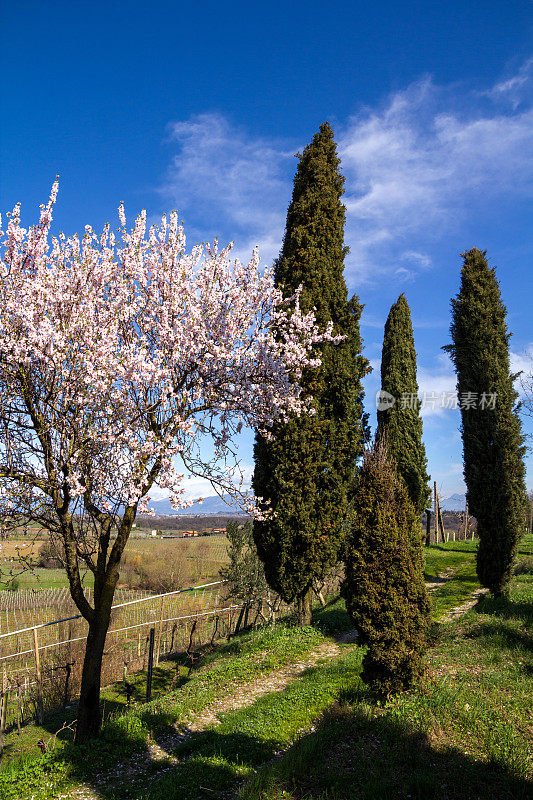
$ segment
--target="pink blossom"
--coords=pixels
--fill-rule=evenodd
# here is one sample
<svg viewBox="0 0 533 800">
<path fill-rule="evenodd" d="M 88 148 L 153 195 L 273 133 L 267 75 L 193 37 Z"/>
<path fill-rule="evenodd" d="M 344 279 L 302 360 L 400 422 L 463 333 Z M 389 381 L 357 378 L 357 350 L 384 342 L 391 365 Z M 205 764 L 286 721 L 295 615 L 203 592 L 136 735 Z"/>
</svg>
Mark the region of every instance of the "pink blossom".
<svg viewBox="0 0 533 800">
<path fill-rule="evenodd" d="M 232 452 L 232 438 L 246 425 L 265 430 L 290 414 L 312 413 L 310 401 L 302 402 L 297 381 L 302 369 L 320 364 L 314 346 L 335 337 L 316 328 L 314 315 L 301 313 L 298 293 L 287 303 L 275 286 L 271 269 L 260 272 L 257 250 L 246 265 L 230 259 L 232 246 L 200 245 L 187 252 L 185 236 L 175 211 L 146 233 L 146 212 L 142 212 L 128 233 L 123 203 L 119 207 L 121 242 L 117 244 L 108 224 L 99 236 L 87 225 L 83 237 L 48 236 L 58 187 L 55 182 L 48 204 L 42 207 L 39 223 L 28 231 L 20 226 L 20 206 L 15 206 L 5 232 L 0 232 L 2 247 L 0 293 L 0 399 L 6 424 L 0 432 L 1 453 L 0 472 L 7 487 L 21 485 L 39 502 L 59 491 L 71 503 L 89 503 L 109 511 L 110 504 L 148 508 L 148 492 L 153 484 L 169 490 L 174 506 L 186 505 L 174 463 L 179 455 L 185 466 L 206 475 L 227 491 L 232 489 L 230 476 L 201 461 L 198 444 L 202 436 L 210 436 L 216 456 L 222 460 Z"/>
</svg>

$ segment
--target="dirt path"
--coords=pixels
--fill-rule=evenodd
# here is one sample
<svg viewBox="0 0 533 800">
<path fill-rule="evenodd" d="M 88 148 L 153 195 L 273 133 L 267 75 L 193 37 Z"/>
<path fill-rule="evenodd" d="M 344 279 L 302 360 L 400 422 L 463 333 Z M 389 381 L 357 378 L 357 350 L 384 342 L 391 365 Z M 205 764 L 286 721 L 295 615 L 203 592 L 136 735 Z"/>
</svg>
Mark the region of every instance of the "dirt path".
<svg viewBox="0 0 533 800">
<path fill-rule="evenodd" d="M 489 590 L 485 588 L 480 588 L 475 590 L 465 602 L 461 605 L 453 608 L 444 616 L 438 621 L 442 622 L 449 622 L 466 613 L 476 605 L 479 599 L 487 594 Z"/>
<path fill-rule="evenodd" d="M 150 768 L 154 762 L 167 761 L 169 770 L 179 760 L 171 753 L 192 735 L 220 722 L 219 715 L 230 710 L 237 710 L 251 705 L 258 699 L 266 694 L 281 691 L 308 669 L 322 662 L 331 661 L 340 655 L 340 645 L 357 642 L 357 632 L 353 629 L 339 636 L 337 640 L 325 642 L 299 660 L 273 672 L 265 674 L 246 684 L 229 686 L 226 693 L 195 716 L 185 728 L 181 724 L 156 742 L 149 738 L 147 750 L 115 766 L 112 772 L 95 776 L 91 786 L 85 785 L 58 796 L 58 800 L 101 800 L 111 793 L 114 785 L 127 783 L 138 794 L 149 787 L 150 780 Z M 487 590 L 477 589 L 465 603 L 451 610 L 441 621 L 450 621 L 467 612 Z M 450 567 L 442 572 L 437 578 L 426 583 L 427 590 L 431 593 L 453 578 L 454 568 Z M 162 774 L 164 768 L 157 773 Z"/>
<path fill-rule="evenodd" d="M 349 631 L 336 641 L 327 641 L 297 661 L 273 672 L 260 676 L 253 681 L 229 689 L 228 693 L 204 709 L 194 717 L 187 727 L 180 725 L 157 741 L 149 739 L 147 751 L 116 765 L 111 774 L 95 775 L 91 786 L 84 785 L 57 796 L 63 800 L 101 800 L 108 793 L 112 794 L 112 787 L 126 782 L 139 793 L 149 785 L 149 767 L 155 762 L 168 761 L 169 769 L 179 760 L 171 754 L 177 746 L 185 741 L 193 734 L 204 730 L 210 726 L 221 724 L 218 715 L 230 710 L 237 710 L 252 704 L 263 695 L 282 690 L 306 671 L 317 664 L 333 660 L 340 655 L 340 644 L 354 642 L 357 636 L 355 631 Z"/>
<path fill-rule="evenodd" d="M 449 567 L 444 570 L 437 576 L 430 581 L 426 581 L 425 583 L 427 591 L 431 593 L 435 591 L 450 580 L 451 580 L 457 568 L 455 567 Z"/>
</svg>

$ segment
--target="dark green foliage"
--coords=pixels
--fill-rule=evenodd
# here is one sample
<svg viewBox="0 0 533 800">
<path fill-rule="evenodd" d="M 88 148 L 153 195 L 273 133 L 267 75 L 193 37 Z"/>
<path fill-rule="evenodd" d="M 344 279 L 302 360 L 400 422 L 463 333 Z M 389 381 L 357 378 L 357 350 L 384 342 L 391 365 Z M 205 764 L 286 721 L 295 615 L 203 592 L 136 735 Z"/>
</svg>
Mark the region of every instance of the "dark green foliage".
<svg viewBox="0 0 533 800">
<path fill-rule="evenodd" d="M 365 455 L 351 511 L 350 528 L 345 547 L 346 576 L 342 589 L 348 611 L 359 633 L 361 644 L 369 646 L 363 661 L 363 678 L 381 697 L 411 688 L 422 674 L 430 619 L 430 606 L 424 582 L 420 524 L 403 482 L 398 477 L 392 460 L 388 454 L 385 440 L 381 438 Z"/>
<path fill-rule="evenodd" d="M 368 370 L 368 362 L 362 357 L 359 324 L 361 309 L 357 296 L 349 300 L 342 270 L 347 249 L 344 244 L 345 209 L 341 202 L 344 180 L 339 171 L 340 164 L 331 128 L 326 122 L 300 156 L 281 254 L 275 266 L 276 283 L 288 298 L 302 284 L 301 307 L 306 312 L 315 308 L 317 322 L 323 327 L 332 320 L 334 333 L 347 336 L 341 344 L 326 343 L 320 347 L 321 368 L 306 371 L 301 381 L 305 397 L 312 396 L 316 414 L 293 419 L 289 423 L 274 425 L 271 442 L 256 436 L 254 487 L 256 495 L 269 501 L 276 517 L 254 524 L 254 535 L 269 585 L 287 601 L 307 598 L 314 578 L 320 578 L 336 562 L 342 538 L 341 525 L 356 472 L 356 462 L 361 453 L 366 421 L 363 412 L 361 379 Z"/>
<path fill-rule="evenodd" d="M 476 517 L 479 540 L 477 571 L 480 582 L 496 596 L 506 595 L 518 542 L 523 531 L 526 500 L 524 458 L 525 449 L 520 420 L 515 407 L 518 395 L 514 388 L 509 359 L 509 337 L 506 322 L 506 309 L 502 302 L 494 268 L 489 267 L 484 253 L 475 248 L 462 255 L 464 259 L 459 295 L 452 302 L 452 344 L 444 348 L 449 351 L 457 372 L 457 386 L 460 399 L 470 392 L 477 398 L 477 408 L 461 408 L 464 461 L 464 472 L 469 510 Z M 491 408 L 491 393 L 496 395 L 495 407 Z"/>
<path fill-rule="evenodd" d="M 426 507 L 430 494 L 429 479 L 425 449 L 422 440 L 422 423 L 418 393 L 416 354 L 409 305 L 402 293 L 396 303 L 391 307 L 385 327 L 381 367 L 381 388 L 396 398 L 396 402 L 391 408 L 377 411 L 378 423 L 378 436 L 386 435 L 390 454 L 397 465 L 398 473 L 405 482 L 411 499 L 418 514 L 422 513 Z M 401 398 L 403 394 L 406 402 L 402 403 Z"/>
<path fill-rule="evenodd" d="M 266 582 L 262 563 L 258 556 L 257 549 L 253 537 L 253 527 L 250 521 L 240 524 L 232 521 L 227 524 L 226 529 L 228 540 L 228 546 L 229 564 L 220 570 L 220 576 L 229 583 L 231 597 L 250 604 L 262 597 L 266 589 Z"/>
</svg>

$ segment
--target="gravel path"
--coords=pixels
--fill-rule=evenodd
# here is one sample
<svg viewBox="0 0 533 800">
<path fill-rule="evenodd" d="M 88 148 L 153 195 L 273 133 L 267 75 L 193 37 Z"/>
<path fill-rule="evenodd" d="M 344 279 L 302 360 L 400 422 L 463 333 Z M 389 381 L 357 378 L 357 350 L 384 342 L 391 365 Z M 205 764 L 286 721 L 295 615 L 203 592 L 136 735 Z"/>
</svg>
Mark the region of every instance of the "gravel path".
<svg viewBox="0 0 533 800">
<path fill-rule="evenodd" d="M 355 631 L 350 631 L 339 638 L 338 643 L 334 641 L 325 642 L 301 659 L 273 672 L 260 676 L 253 681 L 236 687 L 197 714 L 186 728 L 181 725 L 157 741 L 149 739 L 147 751 L 116 765 L 111 773 L 95 776 L 91 786 L 84 785 L 57 796 L 63 800 L 100 800 L 112 791 L 113 785 L 128 783 L 138 794 L 149 786 L 149 767 L 155 762 L 167 761 L 169 770 L 179 760 L 170 754 L 190 736 L 220 722 L 218 715 L 230 710 L 237 710 L 252 704 L 263 695 L 282 690 L 304 672 L 319 663 L 332 660 L 340 655 L 340 644 L 354 642 L 357 636 Z M 164 770 L 159 770 L 158 775 L 162 774 Z"/>
<path fill-rule="evenodd" d="M 193 734 L 220 723 L 219 715 L 230 710 L 237 710 L 252 704 L 263 695 L 283 690 L 306 670 L 321 662 L 332 660 L 340 655 L 340 644 L 357 642 L 357 632 L 351 629 L 334 641 L 325 642 L 301 659 L 273 672 L 260 676 L 251 682 L 228 688 L 228 692 L 195 716 L 185 729 L 182 725 L 156 742 L 149 739 L 147 751 L 116 765 L 112 772 L 104 775 L 95 775 L 92 786 L 83 785 L 58 796 L 58 800 L 101 800 L 111 793 L 113 785 L 128 783 L 138 794 L 149 787 L 150 781 L 149 768 L 156 762 L 166 761 L 170 770 L 179 759 L 171 755 L 175 748 Z M 441 621 L 448 622 L 464 614 L 474 606 L 480 597 L 487 593 L 487 589 L 477 589 L 463 605 L 452 609 Z M 442 572 L 437 578 L 426 583 L 427 591 L 431 593 L 453 578 L 454 568 L 450 567 Z M 158 774 L 162 774 L 165 769 L 159 769 Z"/>
</svg>

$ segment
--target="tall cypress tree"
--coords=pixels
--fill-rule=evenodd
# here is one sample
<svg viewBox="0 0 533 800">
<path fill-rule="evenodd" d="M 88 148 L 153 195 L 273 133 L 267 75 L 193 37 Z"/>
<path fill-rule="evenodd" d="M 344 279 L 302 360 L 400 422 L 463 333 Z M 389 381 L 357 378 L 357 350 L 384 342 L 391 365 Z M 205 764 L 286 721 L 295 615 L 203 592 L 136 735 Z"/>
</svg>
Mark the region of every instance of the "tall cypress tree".
<svg viewBox="0 0 533 800">
<path fill-rule="evenodd" d="M 517 393 L 514 388 L 509 359 L 509 337 L 506 322 L 506 308 L 502 302 L 495 269 L 488 266 L 485 253 L 475 248 L 462 255 L 464 260 L 459 294 L 452 301 L 452 319 L 451 332 L 453 343 L 443 348 L 450 353 L 457 372 L 457 386 L 461 405 L 464 471 L 469 509 L 476 518 L 479 543 L 477 558 L 477 571 L 480 582 L 496 596 L 507 596 L 513 562 L 523 527 L 526 499 L 524 457 L 525 450 L 521 422 L 516 410 Z"/>
<path fill-rule="evenodd" d="M 310 622 L 310 596 L 313 579 L 320 579 L 337 560 L 342 538 L 342 523 L 356 471 L 356 462 L 362 451 L 362 441 L 366 423 L 363 411 L 361 379 L 368 370 L 368 363 L 362 355 L 359 321 L 362 308 L 356 295 L 349 300 L 343 275 L 344 259 L 348 249 L 344 244 L 345 208 L 341 202 L 344 182 L 331 127 L 325 122 L 300 156 L 281 254 L 275 266 L 275 281 L 287 298 L 302 284 L 300 304 L 304 312 L 314 309 L 318 325 L 323 328 L 332 320 L 334 333 L 347 337 L 339 344 L 326 343 L 320 346 L 321 368 L 304 372 L 301 382 L 305 397 L 313 396 L 314 416 L 304 415 L 273 427 L 271 440 L 256 436 L 254 485 L 255 495 L 265 499 L 276 515 L 254 523 L 254 536 L 269 584 L 288 602 L 298 601 L 300 625 Z"/>
<path fill-rule="evenodd" d="M 418 399 L 417 364 L 410 310 L 403 292 L 390 310 L 385 326 L 381 368 L 381 389 L 396 398 L 396 402 L 391 407 L 377 411 L 378 423 L 378 437 L 385 436 L 393 462 L 397 465 L 398 474 L 405 482 L 409 495 L 417 513 L 421 514 L 425 508 L 430 495 L 429 479 L 425 449 L 422 439 L 422 420 L 420 416 L 421 403 Z"/>
</svg>

